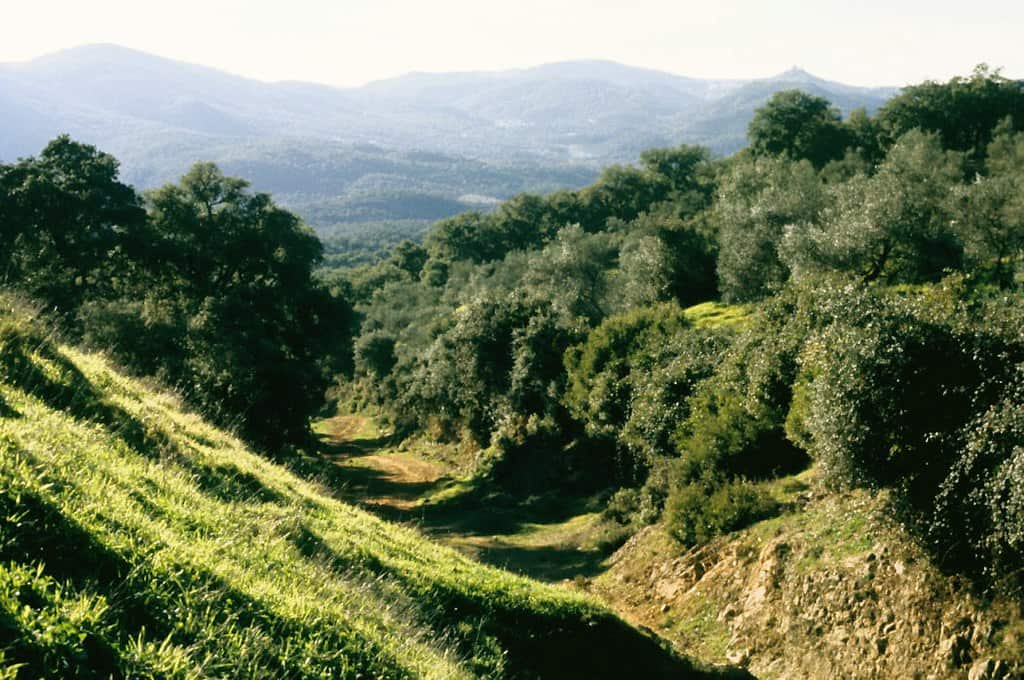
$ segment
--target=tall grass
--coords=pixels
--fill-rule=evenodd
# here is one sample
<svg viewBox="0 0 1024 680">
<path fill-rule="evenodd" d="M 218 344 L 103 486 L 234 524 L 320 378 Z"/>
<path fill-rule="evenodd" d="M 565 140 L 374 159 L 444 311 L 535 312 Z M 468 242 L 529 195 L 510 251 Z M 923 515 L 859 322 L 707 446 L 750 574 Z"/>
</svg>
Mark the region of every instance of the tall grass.
<svg viewBox="0 0 1024 680">
<path fill-rule="evenodd" d="M 632 671 L 651 676 L 686 673 L 691 666 L 627 626 L 586 596 L 481 566 L 429 542 L 413 530 L 388 524 L 331 498 L 321 490 L 248 451 L 241 442 L 182 409 L 178 399 L 114 372 L 102 358 L 58 345 L 24 315 L 0 304 L 0 678 L 57 677 L 434 677 L 609 677 Z"/>
</svg>

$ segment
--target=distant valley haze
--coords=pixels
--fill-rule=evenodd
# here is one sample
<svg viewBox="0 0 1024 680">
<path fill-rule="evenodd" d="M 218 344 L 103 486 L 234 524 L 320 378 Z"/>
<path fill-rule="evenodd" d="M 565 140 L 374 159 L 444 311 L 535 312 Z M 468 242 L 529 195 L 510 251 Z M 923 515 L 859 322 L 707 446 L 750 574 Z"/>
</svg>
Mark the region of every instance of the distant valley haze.
<svg viewBox="0 0 1024 680">
<path fill-rule="evenodd" d="M 142 3 L 131 0 L 37 0 L 5 7 L 0 43 L 0 160 L 37 153 L 53 135 L 64 132 L 118 156 L 126 180 L 143 189 L 174 181 L 196 160 L 212 160 L 297 211 L 323 234 L 344 225 L 407 220 L 425 222 L 469 208 L 486 207 L 521 191 L 544 192 L 587 185 L 608 164 L 634 162 L 643 149 L 684 143 L 705 145 L 720 156 L 742 148 L 752 112 L 780 89 L 797 88 L 828 98 L 846 114 L 859 106 L 873 111 L 902 85 L 968 74 L 979 61 L 1005 68 L 1007 77 L 1024 75 L 1024 54 L 1018 48 L 1024 4 L 1003 0 L 967 4 L 943 0 L 836 2 L 729 0 L 706 3 L 665 0 L 522 0 L 514 2 L 467 0 L 293 0 L 289 3 L 237 0 L 179 0 L 173 3 Z"/>
<path fill-rule="evenodd" d="M 834 83 L 796 68 L 764 79 L 700 79 L 604 61 L 572 61 L 504 71 L 448 73 L 413 73 L 349 89 L 302 82 L 263 82 L 114 45 L 96 44 L 64 50 L 25 62 L 0 64 L 0 160 L 36 154 L 48 140 L 63 132 L 119 157 L 124 179 L 144 190 L 176 179 L 196 160 L 212 160 L 294 209 L 322 233 L 337 225 L 394 220 L 433 220 L 468 209 L 484 207 L 523 191 L 543 192 L 584 186 L 607 164 L 633 162 L 643 149 L 684 143 L 705 145 L 719 155 L 742 148 L 752 112 L 778 90 L 796 88 L 828 98 L 845 113 L 861 106 L 874 111 L 897 91 L 892 87 L 866 88 Z"/>
</svg>

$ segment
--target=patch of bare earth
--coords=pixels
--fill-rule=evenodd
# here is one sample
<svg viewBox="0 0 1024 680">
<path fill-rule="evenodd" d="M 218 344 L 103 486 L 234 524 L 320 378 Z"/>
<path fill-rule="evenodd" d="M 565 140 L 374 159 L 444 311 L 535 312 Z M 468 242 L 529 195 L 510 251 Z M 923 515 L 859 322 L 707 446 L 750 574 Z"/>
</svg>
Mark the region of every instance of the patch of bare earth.
<svg viewBox="0 0 1024 680">
<path fill-rule="evenodd" d="M 637 534 L 612 557 L 610 569 L 594 581 L 591 587 L 632 624 L 647 627 L 704 660 L 741 664 L 759 678 L 964 678 L 990 680 L 1021 677 L 1020 654 L 1022 644 L 1019 608 L 979 602 L 956 580 L 939 574 L 911 539 L 886 518 L 884 504 L 868 493 L 817 498 L 803 509 L 688 551 L 683 550 L 659 527 L 650 527 Z"/>
</svg>

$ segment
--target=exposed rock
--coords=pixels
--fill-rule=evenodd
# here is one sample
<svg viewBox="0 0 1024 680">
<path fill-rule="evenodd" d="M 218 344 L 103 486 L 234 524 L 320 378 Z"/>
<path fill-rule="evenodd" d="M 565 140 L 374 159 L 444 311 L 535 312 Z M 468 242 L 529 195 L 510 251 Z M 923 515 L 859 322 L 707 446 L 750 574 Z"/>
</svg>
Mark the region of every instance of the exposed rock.
<svg viewBox="0 0 1024 680">
<path fill-rule="evenodd" d="M 986 659 L 977 662 L 973 664 L 968 674 L 968 680 L 1005 680 L 1011 677 L 1011 672 L 1007 664 L 1002 661 L 990 659 Z"/>
<path fill-rule="evenodd" d="M 897 529 L 885 529 L 886 511 L 879 510 L 858 525 L 873 533 L 870 549 L 850 540 L 830 555 L 835 535 L 830 522 L 843 522 L 850 513 L 866 513 L 870 505 L 866 492 L 818 498 L 802 512 L 814 513 L 813 520 L 802 519 L 766 538 L 754 530 L 721 539 L 699 550 L 672 553 L 668 540 L 649 532 L 644 540 L 655 541 L 660 562 L 644 562 L 644 543 L 626 544 L 639 565 L 631 570 L 628 557 L 616 556 L 612 572 L 599 580 L 598 592 L 619 603 L 640 600 L 636 590 L 645 588 L 647 604 L 626 611 L 634 620 L 667 626 L 658 594 L 670 592 L 665 583 L 674 579 L 679 586 L 671 600 L 672 623 L 660 631 L 684 649 L 703 655 L 708 662 L 743 664 L 758 678 L 916 678 L 998 680 L 1020 677 L 1021 669 L 996 659 L 1010 625 L 930 566 L 927 556 Z M 645 581 L 622 594 L 618 572 L 647 575 Z M 728 645 L 713 645 L 725 635 Z"/>
<path fill-rule="evenodd" d="M 730 663 L 738 666 L 745 667 L 749 664 L 750 658 L 750 649 L 740 649 L 738 650 L 731 651 L 726 654 L 726 658 Z"/>
</svg>

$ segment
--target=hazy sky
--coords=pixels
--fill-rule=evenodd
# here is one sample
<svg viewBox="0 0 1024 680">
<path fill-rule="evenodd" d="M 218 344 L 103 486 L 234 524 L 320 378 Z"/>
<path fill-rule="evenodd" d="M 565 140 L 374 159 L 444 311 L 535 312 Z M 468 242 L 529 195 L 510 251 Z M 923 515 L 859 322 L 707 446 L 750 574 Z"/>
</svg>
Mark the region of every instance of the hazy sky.
<svg viewBox="0 0 1024 680">
<path fill-rule="evenodd" d="M 1024 77 L 1024 3 L 1020 0 L 842 0 L 706 0 L 699 2 L 676 0 L 163 0 L 1 0 L 0 62 L 19 61 L 83 43 L 110 42 L 265 80 L 303 80 L 350 86 L 411 71 L 485 70 L 526 66 L 569 59 L 601 58 L 698 77 L 763 77 L 797 65 L 823 77 L 860 85 L 898 85 L 968 73 L 979 61 L 1003 67 L 1005 76 Z"/>
</svg>

